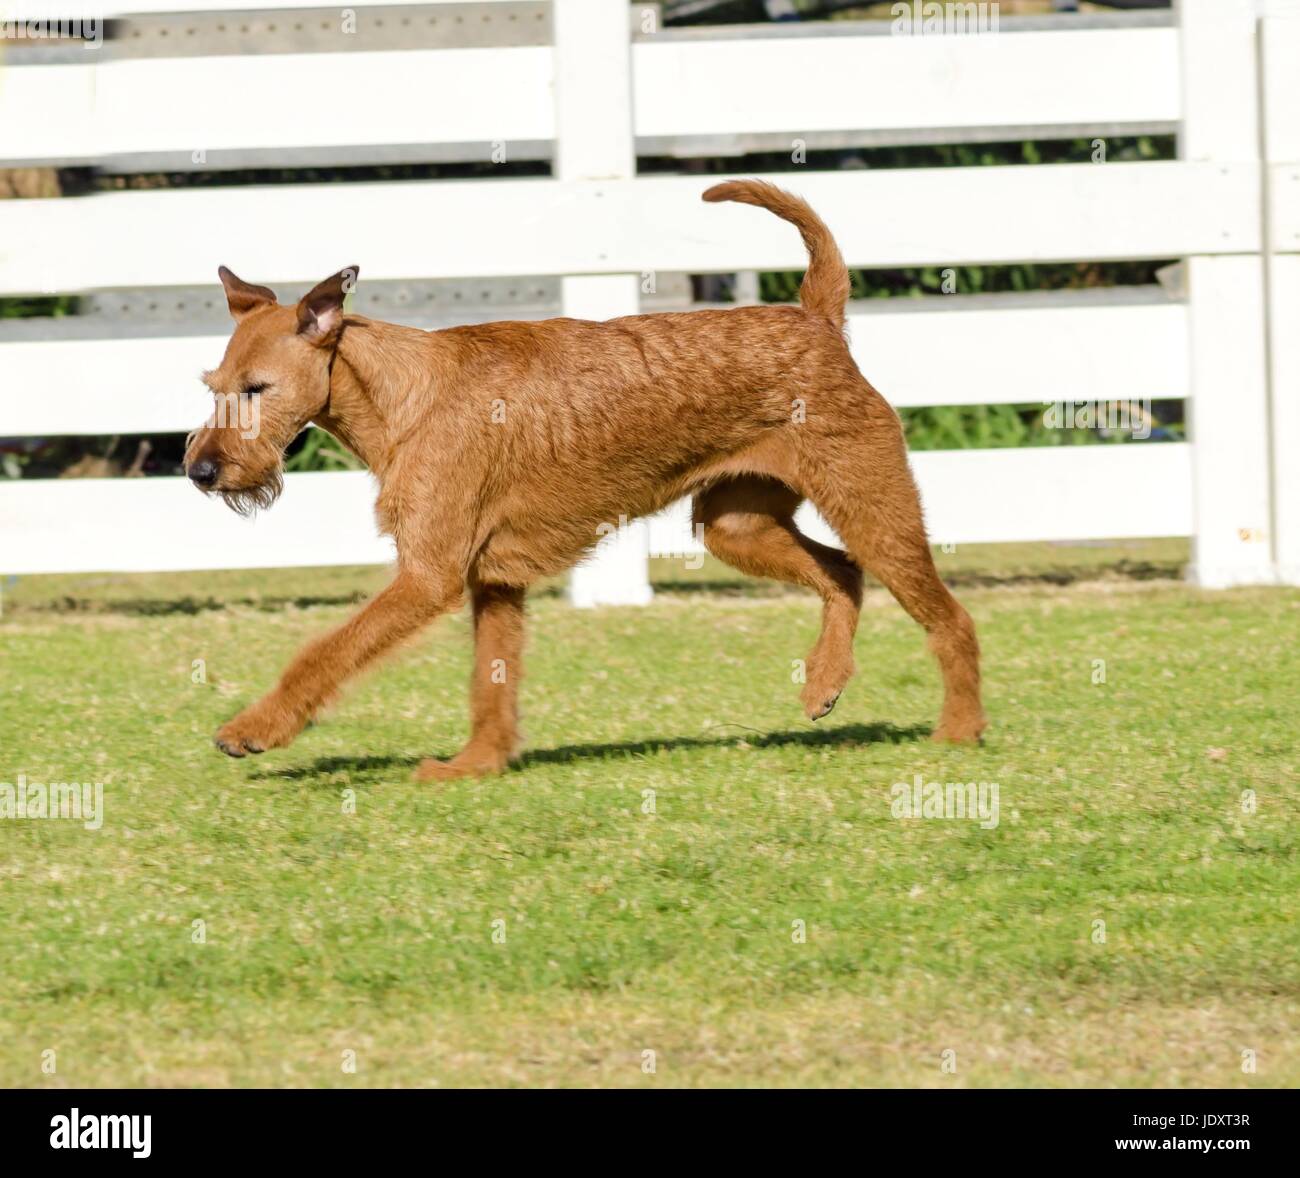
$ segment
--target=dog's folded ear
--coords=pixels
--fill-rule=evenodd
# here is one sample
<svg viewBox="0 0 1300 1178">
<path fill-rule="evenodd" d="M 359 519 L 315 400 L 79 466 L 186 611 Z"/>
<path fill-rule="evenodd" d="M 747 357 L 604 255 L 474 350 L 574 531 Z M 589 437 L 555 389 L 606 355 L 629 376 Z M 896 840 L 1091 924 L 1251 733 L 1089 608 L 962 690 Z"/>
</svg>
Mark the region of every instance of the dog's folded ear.
<svg viewBox="0 0 1300 1178">
<path fill-rule="evenodd" d="M 219 266 L 218 274 L 226 293 L 229 311 L 237 322 L 256 309 L 276 303 L 276 296 L 269 288 L 246 283 L 224 266 Z"/>
<path fill-rule="evenodd" d="M 358 267 L 352 266 L 344 269 L 324 280 L 309 292 L 298 304 L 298 332 L 311 342 L 321 344 L 332 343 L 342 325 L 344 300 L 354 289 L 359 273 Z"/>
</svg>

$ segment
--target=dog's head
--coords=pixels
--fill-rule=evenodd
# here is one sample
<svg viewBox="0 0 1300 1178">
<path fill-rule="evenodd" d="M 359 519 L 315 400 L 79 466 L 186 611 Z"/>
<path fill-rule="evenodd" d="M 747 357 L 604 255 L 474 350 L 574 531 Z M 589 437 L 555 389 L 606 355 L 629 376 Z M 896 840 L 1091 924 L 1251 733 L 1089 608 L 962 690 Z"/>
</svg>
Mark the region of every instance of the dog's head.
<svg viewBox="0 0 1300 1178">
<path fill-rule="evenodd" d="M 223 266 L 218 270 L 236 326 L 220 366 L 202 377 L 215 399 L 214 415 L 188 438 L 184 462 L 187 476 L 204 492 L 220 494 L 229 506 L 243 515 L 273 503 L 282 489 L 282 465 L 285 448 L 328 404 L 331 362 L 344 326 L 343 302 L 358 277 L 357 267 L 346 268 L 321 282 L 294 306 L 280 306 L 270 288 L 247 284 Z"/>
</svg>

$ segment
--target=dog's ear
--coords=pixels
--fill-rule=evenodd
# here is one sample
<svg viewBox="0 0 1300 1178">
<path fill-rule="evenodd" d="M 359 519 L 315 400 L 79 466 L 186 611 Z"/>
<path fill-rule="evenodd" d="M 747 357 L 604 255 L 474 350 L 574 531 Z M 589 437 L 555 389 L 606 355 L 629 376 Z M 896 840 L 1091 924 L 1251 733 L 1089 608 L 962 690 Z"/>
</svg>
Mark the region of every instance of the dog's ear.
<svg viewBox="0 0 1300 1178">
<path fill-rule="evenodd" d="M 235 320 L 239 321 L 255 309 L 276 303 L 276 296 L 269 288 L 246 283 L 224 266 L 219 266 L 218 274 L 226 293 L 230 313 Z"/>
<path fill-rule="evenodd" d="M 343 323 L 343 310 L 344 300 L 354 289 L 360 270 L 352 265 L 323 280 L 298 303 L 298 332 L 311 342 L 321 344 L 332 343 Z"/>
</svg>

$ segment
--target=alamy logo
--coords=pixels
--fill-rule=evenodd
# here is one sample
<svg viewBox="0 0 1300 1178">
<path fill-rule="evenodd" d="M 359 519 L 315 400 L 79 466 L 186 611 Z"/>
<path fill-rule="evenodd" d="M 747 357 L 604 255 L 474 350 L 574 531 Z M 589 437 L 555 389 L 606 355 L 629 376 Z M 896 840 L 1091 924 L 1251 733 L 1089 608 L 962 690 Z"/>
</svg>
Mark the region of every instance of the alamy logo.
<svg viewBox="0 0 1300 1178">
<path fill-rule="evenodd" d="M 979 825 L 984 829 L 994 829 L 999 823 L 999 787 L 997 783 L 954 783 L 924 782 L 920 773 L 914 775 L 912 783 L 898 782 L 891 787 L 891 815 L 899 819 L 979 819 Z"/>
<path fill-rule="evenodd" d="M 999 32 L 1000 5 L 996 1 L 976 0 L 923 0 L 919 3 L 913 3 L 908 0 L 900 0 L 891 6 L 891 32 L 895 35 L 921 36 L 926 35 L 959 35 Z"/>
<path fill-rule="evenodd" d="M 671 532 L 661 529 L 657 533 L 651 521 L 644 519 L 629 520 L 628 515 L 620 514 L 617 524 L 605 522 L 597 525 L 596 532 L 599 541 L 612 536 L 621 539 L 625 537 L 635 537 L 637 544 L 648 543 L 657 556 L 667 559 L 681 559 L 686 569 L 696 571 L 704 566 L 704 523 L 693 524 L 694 548 L 688 549 L 680 543 L 681 538 L 675 528 Z"/>
<path fill-rule="evenodd" d="M 1113 400 L 1096 400 L 1044 401 L 1043 425 L 1049 429 L 1075 430 L 1093 429 L 1107 433 L 1128 433 L 1136 440 L 1147 440 L 1151 435 L 1154 420 L 1150 397 L 1119 401 Z"/>
<path fill-rule="evenodd" d="M 86 830 L 99 830 L 103 823 L 103 783 L 44 783 L 29 781 L 25 774 L 18 774 L 17 783 L 0 782 L 0 819 L 34 819 L 38 818 L 69 819 L 82 821 Z"/>
<path fill-rule="evenodd" d="M 83 1114 L 74 1106 L 68 1115 L 57 1115 L 51 1119 L 50 1148 L 55 1149 L 130 1149 L 134 1158 L 148 1158 L 151 1154 L 151 1115 L 105 1115 Z"/>
<path fill-rule="evenodd" d="M 248 440 L 258 437 L 260 432 L 260 398 L 255 396 L 241 396 L 237 394 L 223 394 L 218 393 L 215 397 L 214 413 L 207 423 L 208 428 L 238 428 L 241 438 Z"/>
<path fill-rule="evenodd" d="M 47 19 L 11 19 L 0 16 L 0 40 L 24 40 L 37 41 L 60 40 L 80 40 L 87 49 L 97 49 L 103 44 L 103 22 L 97 18 Z"/>
</svg>

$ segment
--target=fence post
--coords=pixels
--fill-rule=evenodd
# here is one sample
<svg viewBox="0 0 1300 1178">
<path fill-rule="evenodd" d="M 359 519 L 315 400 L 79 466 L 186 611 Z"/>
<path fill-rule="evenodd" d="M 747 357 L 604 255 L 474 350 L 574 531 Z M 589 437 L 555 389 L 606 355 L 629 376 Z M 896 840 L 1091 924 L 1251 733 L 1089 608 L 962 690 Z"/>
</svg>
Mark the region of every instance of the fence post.
<svg viewBox="0 0 1300 1178">
<path fill-rule="evenodd" d="M 556 135 L 556 177 L 561 180 L 624 180 L 636 173 L 631 86 L 630 12 L 627 4 L 610 0 L 554 0 Z M 569 599 L 574 605 L 645 604 L 653 596 L 648 577 L 648 530 L 642 522 L 619 528 L 619 520 L 605 521 L 610 531 L 590 557 L 575 568 L 570 576 Z M 639 288 L 636 274 L 565 276 L 561 282 L 564 315 L 598 321 L 639 312 Z"/>
<path fill-rule="evenodd" d="M 1295 457 L 1300 449 L 1300 120 L 1300 0 L 1270 0 L 1263 6 L 1259 34 L 1266 197 L 1266 255 L 1269 326 L 1274 558 L 1279 582 L 1300 586 L 1300 465 Z"/>
<path fill-rule="evenodd" d="M 1267 370 L 1263 257 L 1258 253 L 1196 256 L 1187 259 L 1191 389 L 1188 420 L 1193 474 L 1193 556 L 1190 577 L 1200 585 L 1213 588 L 1274 581 L 1271 546 Z M 1178 154 L 1185 160 L 1260 167 L 1255 0 L 1177 0 L 1183 77 L 1183 117 Z"/>
</svg>

